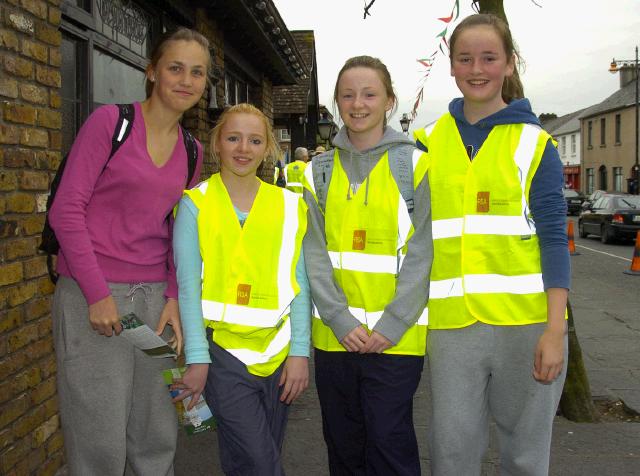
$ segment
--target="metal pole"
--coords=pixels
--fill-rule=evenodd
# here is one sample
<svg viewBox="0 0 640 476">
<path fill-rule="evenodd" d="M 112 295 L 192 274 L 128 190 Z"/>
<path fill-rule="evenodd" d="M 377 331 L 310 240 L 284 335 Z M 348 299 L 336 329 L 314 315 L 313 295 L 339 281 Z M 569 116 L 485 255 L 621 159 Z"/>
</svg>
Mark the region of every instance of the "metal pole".
<svg viewBox="0 0 640 476">
<path fill-rule="evenodd" d="M 635 124 L 636 128 L 635 133 L 635 181 L 636 185 L 635 190 L 636 195 L 640 193 L 640 186 L 639 153 L 639 126 L 640 128 L 639 119 L 639 82 L 640 72 L 638 68 L 638 45 L 635 48 L 635 96 Z"/>
</svg>

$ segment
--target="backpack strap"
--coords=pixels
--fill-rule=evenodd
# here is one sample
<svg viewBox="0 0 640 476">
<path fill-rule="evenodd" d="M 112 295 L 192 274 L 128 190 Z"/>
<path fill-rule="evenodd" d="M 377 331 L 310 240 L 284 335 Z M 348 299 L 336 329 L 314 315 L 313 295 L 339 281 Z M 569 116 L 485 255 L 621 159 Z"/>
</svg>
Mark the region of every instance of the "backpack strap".
<svg viewBox="0 0 640 476">
<path fill-rule="evenodd" d="M 184 128 L 180 128 L 182 129 L 183 139 L 187 155 L 188 161 L 188 173 L 185 188 L 189 188 L 188 187 L 192 180 L 194 175 L 197 163 L 198 155 L 197 145 L 195 137 L 187 130 Z"/>
<path fill-rule="evenodd" d="M 324 214 L 326 206 L 327 194 L 334 164 L 334 151 L 333 149 L 312 158 L 312 170 L 313 184 L 319 207 L 323 214 Z"/>
<path fill-rule="evenodd" d="M 112 145 L 109 157 L 103 168 L 103 171 L 110 159 L 113 157 L 120 147 L 127 139 L 131 131 L 135 115 L 135 110 L 133 104 L 117 104 L 119 112 L 118 121 L 114 130 L 112 138 Z"/>
<path fill-rule="evenodd" d="M 413 217 L 414 205 L 413 163 L 413 154 L 416 149 L 413 144 L 402 144 L 404 145 L 393 147 L 389 152 L 389 164 L 390 170 L 396 182 L 400 192 L 406 204 L 410 217 Z"/>
<path fill-rule="evenodd" d="M 413 170 L 413 154 L 416 149 L 413 144 L 402 144 L 404 145 L 393 147 L 389 152 L 389 164 L 391 172 L 405 202 L 410 216 L 413 217 L 414 205 Z M 327 193 L 332 173 L 334 163 L 333 159 L 334 151 L 330 150 L 318 156 L 315 156 L 312 161 L 312 168 L 314 187 L 316 196 L 320 210 L 324 213 L 326 205 Z"/>
</svg>

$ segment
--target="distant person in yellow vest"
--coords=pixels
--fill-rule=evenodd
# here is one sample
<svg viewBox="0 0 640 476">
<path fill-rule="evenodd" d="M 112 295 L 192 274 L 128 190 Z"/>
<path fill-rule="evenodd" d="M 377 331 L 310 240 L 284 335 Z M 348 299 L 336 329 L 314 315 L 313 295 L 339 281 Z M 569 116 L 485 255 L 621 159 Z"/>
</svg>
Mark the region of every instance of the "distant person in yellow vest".
<svg viewBox="0 0 640 476">
<path fill-rule="evenodd" d="M 426 340 L 426 306 L 431 256 L 429 187 L 425 173 L 426 155 L 414 147 L 413 142 L 387 125 L 387 114 L 394 110 L 397 102 L 388 70 L 379 59 L 366 56 L 350 58 L 339 72 L 334 95 L 344 125 L 333 141 L 336 149 L 315 157 L 305 172 L 305 201 L 309 207 L 309 231 L 305 240 L 305 258 L 317 313 L 312 322 L 316 384 L 322 411 L 324 439 L 327 443 L 330 475 L 421 475 L 420 462 L 413 420 L 413 399 L 423 368 Z M 396 162 L 401 152 L 408 161 L 401 178 L 395 175 Z"/>
<path fill-rule="evenodd" d="M 487 446 L 490 417 L 495 421 L 499 443 L 501 475 L 548 475 L 552 426 L 566 374 L 567 343 L 565 313 L 571 275 L 565 227 L 566 207 L 562 192 L 563 182 L 562 165 L 550 135 L 544 131 L 523 94 L 522 85 L 512 77 L 518 58 L 507 24 L 494 15 L 479 14 L 467 17 L 454 30 L 449 41 L 451 73 L 464 97 L 452 100 L 448 112 L 432 126 L 416 133 L 420 146 L 428 149 L 432 208 L 434 255 L 430 284 L 428 349 L 433 407 L 430 451 L 433 475 L 478 475 Z"/>
<path fill-rule="evenodd" d="M 305 168 L 309 159 L 308 149 L 301 147 L 297 147 L 294 152 L 294 161 L 288 164 L 285 169 L 286 188 L 296 193 L 301 194 L 303 189 L 302 180 Z"/>
<path fill-rule="evenodd" d="M 175 225 L 174 251 L 179 287 L 179 305 L 185 337 L 187 371 L 174 387 L 182 392 L 176 399 L 192 396 L 194 402 L 202 391 L 218 422 L 218 437 L 222 470 L 229 475 L 283 475 L 281 451 L 290 403 L 308 386 L 308 367 L 311 299 L 301 246 L 307 223 L 307 207 L 299 195 L 259 180 L 256 173 L 266 160 L 275 160 L 278 152 L 269 121 L 263 113 L 250 104 L 238 104 L 224 112 L 213 131 L 210 147 L 214 162 L 220 163 L 220 171 L 187 192 L 180 203 Z"/>
</svg>

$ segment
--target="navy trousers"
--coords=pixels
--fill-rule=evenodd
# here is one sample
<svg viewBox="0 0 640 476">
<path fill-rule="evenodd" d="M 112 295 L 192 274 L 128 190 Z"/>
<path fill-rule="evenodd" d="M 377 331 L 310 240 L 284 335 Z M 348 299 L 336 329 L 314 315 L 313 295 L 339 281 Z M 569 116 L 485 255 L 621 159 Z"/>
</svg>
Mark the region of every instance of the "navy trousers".
<svg viewBox="0 0 640 476">
<path fill-rule="evenodd" d="M 314 348 L 315 364 L 315 377 L 322 413 L 324 438 L 327 445 L 330 472 L 331 476 L 385 475 L 403 475 L 420 476 L 420 468 L 418 448 L 413 423 L 413 397 L 419 383 L 424 362 L 424 357 L 381 354 L 363 354 L 344 352 L 326 352 Z"/>
</svg>

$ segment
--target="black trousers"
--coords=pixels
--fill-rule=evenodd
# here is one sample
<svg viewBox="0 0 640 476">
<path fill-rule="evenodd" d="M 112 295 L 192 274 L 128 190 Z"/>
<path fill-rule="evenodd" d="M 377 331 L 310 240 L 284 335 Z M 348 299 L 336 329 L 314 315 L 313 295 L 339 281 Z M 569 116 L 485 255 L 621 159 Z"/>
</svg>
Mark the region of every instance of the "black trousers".
<svg viewBox="0 0 640 476">
<path fill-rule="evenodd" d="M 385 475 L 420 475 L 419 453 L 413 423 L 413 397 L 419 383 L 425 357 L 382 354 L 363 354 L 344 352 L 326 352 L 314 348 L 315 364 L 315 377 L 322 413 L 324 438 L 327 445 L 330 472 L 331 476 Z"/>
</svg>

